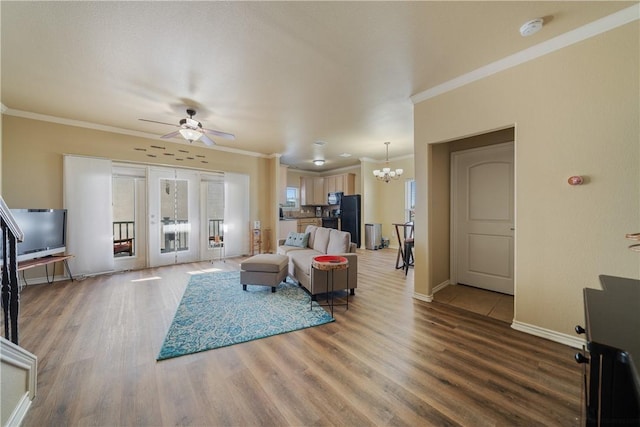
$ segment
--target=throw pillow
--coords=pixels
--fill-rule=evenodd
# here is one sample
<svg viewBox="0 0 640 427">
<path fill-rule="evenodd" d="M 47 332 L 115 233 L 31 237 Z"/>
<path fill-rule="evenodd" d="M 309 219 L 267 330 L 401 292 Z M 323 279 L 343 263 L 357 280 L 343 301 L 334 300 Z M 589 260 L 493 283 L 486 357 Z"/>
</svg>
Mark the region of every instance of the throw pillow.
<svg viewBox="0 0 640 427">
<path fill-rule="evenodd" d="M 307 247 L 309 237 L 309 233 L 302 233 L 290 232 L 285 242 L 285 246 L 293 246 L 305 248 Z"/>
</svg>

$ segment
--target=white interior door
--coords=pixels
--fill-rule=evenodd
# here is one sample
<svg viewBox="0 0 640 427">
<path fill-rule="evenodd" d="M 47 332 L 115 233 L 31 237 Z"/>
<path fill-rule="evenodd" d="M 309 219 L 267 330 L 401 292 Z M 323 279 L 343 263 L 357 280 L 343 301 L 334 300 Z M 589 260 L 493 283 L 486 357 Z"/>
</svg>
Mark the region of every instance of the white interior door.
<svg viewBox="0 0 640 427">
<path fill-rule="evenodd" d="M 452 282 L 464 284 L 508 294 L 514 295 L 514 144 L 509 143 L 452 153 L 452 264 Z"/>
<path fill-rule="evenodd" d="M 199 260 L 199 183 L 198 174 L 192 171 L 160 168 L 153 168 L 149 170 L 148 188 L 149 216 L 148 248 L 149 264 L 152 267 L 177 263 L 193 262 Z"/>
</svg>

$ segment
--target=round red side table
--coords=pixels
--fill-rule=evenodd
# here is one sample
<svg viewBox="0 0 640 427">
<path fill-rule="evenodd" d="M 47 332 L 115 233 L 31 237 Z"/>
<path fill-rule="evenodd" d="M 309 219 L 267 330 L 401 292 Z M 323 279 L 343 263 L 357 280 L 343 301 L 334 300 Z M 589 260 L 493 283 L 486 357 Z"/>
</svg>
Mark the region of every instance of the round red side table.
<svg viewBox="0 0 640 427">
<path fill-rule="evenodd" d="M 349 289 L 348 286 L 348 279 L 349 275 L 347 271 L 347 292 L 346 303 L 342 304 L 334 304 L 334 272 L 338 270 L 348 270 L 349 266 L 349 262 L 347 258 L 339 255 L 321 255 L 313 258 L 312 263 L 312 269 L 327 271 L 327 282 L 329 281 L 329 273 L 331 276 L 331 289 L 329 292 L 329 282 L 327 285 L 327 304 L 320 304 L 318 305 L 331 307 L 331 315 L 333 318 L 334 305 L 345 305 L 348 310 Z M 313 298 L 311 301 L 311 310 L 313 306 Z"/>
</svg>

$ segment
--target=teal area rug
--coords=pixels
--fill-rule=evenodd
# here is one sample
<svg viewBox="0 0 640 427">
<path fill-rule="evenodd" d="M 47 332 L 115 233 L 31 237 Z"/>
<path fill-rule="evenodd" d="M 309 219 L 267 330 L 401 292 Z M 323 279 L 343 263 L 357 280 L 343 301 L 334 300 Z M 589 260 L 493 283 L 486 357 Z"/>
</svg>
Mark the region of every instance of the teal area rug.
<svg viewBox="0 0 640 427">
<path fill-rule="evenodd" d="M 162 360 L 226 346 L 324 324 L 335 321 L 330 315 L 314 301 L 314 308 L 310 311 L 310 296 L 297 285 L 286 282 L 281 283 L 273 294 L 268 286 L 247 286 L 247 291 L 243 291 L 238 272 L 221 272 L 196 275 L 191 277 L 175 315 L 157 359 Z"/>
</svg>

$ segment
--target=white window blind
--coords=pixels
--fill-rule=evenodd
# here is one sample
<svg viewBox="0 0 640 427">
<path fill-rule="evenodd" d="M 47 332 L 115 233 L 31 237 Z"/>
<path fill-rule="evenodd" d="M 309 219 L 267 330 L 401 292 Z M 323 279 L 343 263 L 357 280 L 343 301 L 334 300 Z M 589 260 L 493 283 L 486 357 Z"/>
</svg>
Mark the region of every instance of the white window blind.
<svg viewBox="0 0 640 427">
<path fill-rule="evenodd" d="M 225 172 L 224 177 L 224 195 L 225 199 L 224 203 L 225 251 L 226 256 L 234 256 L 245 255 L 249 253 L 249 217 L 250 213 L 249 204 L 249 176 L 244 174 L 230 173 Z"/>
<path fill-rule="evenodd" d="M 112 164 L 111 160 L 65 155 L 63 165 L 63 200 L 64 206 L 67 210 L 67 253 L 76 256 L 68 261 L 73 275 L 91 275 L 114 270 L 112 223 L 113 219 L 112 204 Z"/>
</svg>

